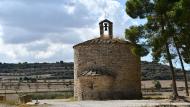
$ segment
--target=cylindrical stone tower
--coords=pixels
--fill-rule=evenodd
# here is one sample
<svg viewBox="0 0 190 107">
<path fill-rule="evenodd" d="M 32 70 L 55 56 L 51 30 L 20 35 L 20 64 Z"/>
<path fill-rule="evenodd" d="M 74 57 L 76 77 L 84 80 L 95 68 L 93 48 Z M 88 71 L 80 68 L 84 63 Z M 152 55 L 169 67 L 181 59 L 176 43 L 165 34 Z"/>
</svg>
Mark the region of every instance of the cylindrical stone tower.
<svg viewBox="0 0 190 107">
<path fill-rule="evenodd" d="M 134 46 L 129 42 L 124 40 L 118 39 L 112 37 L 112 22 L 106 19 L 99 23 L 100 25 L 100 37 L 90 40 L 81 43 L 74 46 L 74 97 L 79 100 L 94 100 L 117 99 L 138 99 L 142 97 L 141 93 L 140 58 L 132 53 L 130 49 Z M 108 36 L 103 33 L 108 30 Z"/>
</svg>

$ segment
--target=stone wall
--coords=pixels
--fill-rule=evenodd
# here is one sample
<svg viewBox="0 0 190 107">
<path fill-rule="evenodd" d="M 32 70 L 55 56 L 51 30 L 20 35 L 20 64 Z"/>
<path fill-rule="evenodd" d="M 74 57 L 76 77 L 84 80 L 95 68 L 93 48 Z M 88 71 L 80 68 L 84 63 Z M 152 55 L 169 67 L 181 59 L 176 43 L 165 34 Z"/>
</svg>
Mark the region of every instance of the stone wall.
<svg viewBox="0 0 190 107">
<path fill-rule="evenodd" d="M 113 80 L 113 78 L 109 76 L 82 76 L 84 77 L 79 77 L 79 79 L 80 87 L 76 90 L 80 93 L 79 96 L 79 100 L 93 100 L 91 99 L 95 100 L 110 99 L 112 96 Z"/>
<path fill-rule="evenodd" d="M 81 93 L 76 89 L 80 89 L 83 83 L 80 83 L 78 78 L 79 74 L 87 68 L 92 67 L 102 68 L 107 70 L 112 71 L 115 76 L 115 77 L 114 81 L 109 84 L 114 84 L 112 89 L 113 89 L 112 93 L 113 97 L 113 99 L 126 99 L 141 98 L 141 92 L 140 71 L 140 58 L 132 54 L 130 50 L 131 45 L 130 44 L 118 43 L 114 43 L 110 44 L 101 44 L 83 45 L 79 45 L 76 47 L 74 47 L 75 52 L 74 53 L 74 89 L 74 94 L 75 98 L 80 99 Z"/>
</svg>

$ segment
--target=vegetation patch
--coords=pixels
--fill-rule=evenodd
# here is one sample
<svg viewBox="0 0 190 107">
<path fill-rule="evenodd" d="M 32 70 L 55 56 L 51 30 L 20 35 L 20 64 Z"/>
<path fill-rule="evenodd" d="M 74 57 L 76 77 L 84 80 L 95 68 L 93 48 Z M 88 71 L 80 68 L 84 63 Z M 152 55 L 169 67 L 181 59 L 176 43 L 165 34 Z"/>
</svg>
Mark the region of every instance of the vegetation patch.
<svg viewBox="0 0 190 107">
<path fill-rule="evenodd" d="M 36 99 L 67 99 L 72 97 L 73 95 L 73 93 L 71 92 L 49 92 L 47 93 L 35 93 L 31 94 L 31 96 L 33 100 Z"/>
</svg>

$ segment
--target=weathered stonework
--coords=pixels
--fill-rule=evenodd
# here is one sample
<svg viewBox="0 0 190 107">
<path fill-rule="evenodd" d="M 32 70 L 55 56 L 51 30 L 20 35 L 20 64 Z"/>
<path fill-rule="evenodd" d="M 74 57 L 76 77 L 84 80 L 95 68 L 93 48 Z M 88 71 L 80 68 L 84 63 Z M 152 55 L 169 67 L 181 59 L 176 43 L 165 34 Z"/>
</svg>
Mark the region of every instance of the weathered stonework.
<svg viewBox="0 0 190 107">
<path fill-rule="evenodd" d="M 80 86 L 78 90 L 79 92 L 79 97 L 78 95 L 79 100 L 84 100 L 82 99 L 89 100 L 97 100 L 110 99 L 110 98 L 112 94 L 112 89 L 113 78 L 112 78 L 108 76 L 86 76 L 82 77 L 79 77 L 79 80 Z"/>
<path fill-rule="evenodd" d="M 130 43 L 126 41 L 118 39 L 106 37 L 101 37 L 99 38 L 93 39 L 79 44 L 74 46 L 74 97 L 79 100 L 93 100 L 116 99 L 137 99 L 141 98 L 141 87 L 140 66 L 140 58 L 136 56 L 132 53 L 130 49 L 133 45 Z"/>
</svg>

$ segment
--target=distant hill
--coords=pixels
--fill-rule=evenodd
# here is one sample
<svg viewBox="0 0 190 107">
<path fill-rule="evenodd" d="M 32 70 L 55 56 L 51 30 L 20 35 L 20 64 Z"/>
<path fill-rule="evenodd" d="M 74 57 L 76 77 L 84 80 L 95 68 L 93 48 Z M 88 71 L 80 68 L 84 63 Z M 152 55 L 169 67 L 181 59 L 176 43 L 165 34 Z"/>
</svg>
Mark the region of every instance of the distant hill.
<svg viewBox="0 0 190 107">
<path fill-rule="evenodd" d="M 71 62 L 72 63 L 67 63 L 60 61 L 62 62 L 50 63 L 28 63 L 10 64 L 0 64 L 0 78 L 3 79 L 22 79 L 28 77 L 26 78 L 32 79 L 36 79 L 34 78 L 41 79 L 72 79 L 74 78 L 73 69 L 73 65 L 75 65 Z"/>
<path fill-rule="evenodd" d="M 154 80 L 152 79 L 159 80 L 168 80 L 172 79 L 171 74 L 170 67 L 167 65 L 160 64 L 155 62 L 150 62 L 142 61 L 141 64 L 141 70 L 142 76 L 142 80 Z M 183 73 L 180 69 L 176 69 L 175 67 L 176 75 L 176 79 L 180 80 L 183 79 Z M 189 77 L 190 76 L 190 72 L 187 72 L 187 76 Z"/>
<path fill-rule="evenodd" d="M 0 79 L 11 79 L 15 80 L 22 79 L 35 79 L 35 78 L 43 80 L 54 79 L 60 80 L 61 79 L 73 79 L 74 77 L 73 68 L 74 70 L 74 63 L 68 63 L 61 61 L 60 62 L 52 63 L 28 63 L 10 64 L 6 63 L 2 64 L 0 64 Z M 169 66 L 160 64 L 159 63 L 142 61 L 141 64 L 142 80 L 150 80 L 154 79 L 159 80 L 167 80 L 171 79 L 171 75 Z M 179 70 L 181 69 L 175 69 L 175 70 L 177 73 L 177 79 L 183 79 L 183 75 L 182 71 Z M 190 72 L 187 72 L 188 76 L 190 76 Z"/>
</svg>

